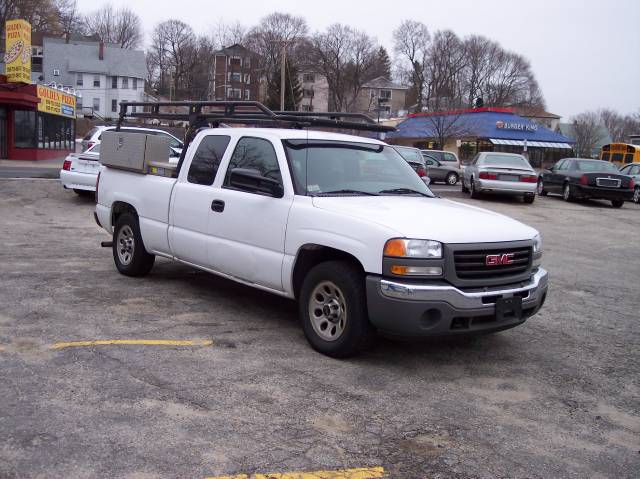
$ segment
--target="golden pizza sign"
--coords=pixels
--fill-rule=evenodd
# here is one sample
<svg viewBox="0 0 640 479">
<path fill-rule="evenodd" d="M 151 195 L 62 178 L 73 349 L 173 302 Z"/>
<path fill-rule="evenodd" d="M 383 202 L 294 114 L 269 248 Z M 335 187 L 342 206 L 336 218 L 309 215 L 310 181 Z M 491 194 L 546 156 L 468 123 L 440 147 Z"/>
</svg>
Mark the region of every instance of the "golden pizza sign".
<svg viewBox="0 0 640 479">
<path fill-rule="evenodd" d="M 69 118 L 76 118 L 76 96 L 42 85 L 37 85 L 37 95 L 40 100 L 38 104 L 38 111 L 51 114 L 62 116 Z"/>
<path fill-rule="evenodd" d="M 5 36 L 6 50 L 4 59 L 5 63 L 5 72 L 7 77 L 7 81 L 11 83 L 19 82 L 31 84 L 31 26 L 26 20 L 8 20 L 5 24 Z"/>
</svg>

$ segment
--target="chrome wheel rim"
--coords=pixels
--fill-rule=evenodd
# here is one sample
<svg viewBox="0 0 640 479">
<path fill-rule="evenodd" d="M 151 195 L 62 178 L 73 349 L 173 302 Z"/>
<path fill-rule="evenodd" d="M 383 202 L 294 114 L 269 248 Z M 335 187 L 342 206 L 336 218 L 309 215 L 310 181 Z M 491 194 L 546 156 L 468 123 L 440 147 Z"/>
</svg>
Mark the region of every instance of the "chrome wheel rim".
<svg viewBox="0 0 640 479">
<path fill-rule="evenodd" d="M 447 184 L 454 185 L 457 183 L 457 178 L 455 174 L 451 174 L 447 177 L 447 181 L 449 183 Z"/>
<path fill-rule="evenodd" d="M 539 181 L 538 186 L 538 194 L 542 194 L 544 190 L 543 182 L 541 181 Z"/>
<path fill-rule="evenodd" d="M 341 337 L 345 329 L 347 318 L 347 313 L 345 299 L 341 290 L 332 281 L 322 281 L 312 291 L 309 301 L 309 315 L 313 329 L 318 336 L 327 341 L 335 341 Z"/>
<path fill-rule="evenodd" d="M 634 191 L 633 197 L 633 201 L 636 203 L 640 203 L 640 188 L 636 187 Z"/>
<path fill-rule="evenodd" d="M 120 230 L 118 234 L 116 243 L 117 253 L 120 262 L 125 266 L 130 264 L 133 258 L 135 243 L 133 232 L 129 225 L 125 225 Z"/>
<path fill-rule="evenodd" d="M 568 200 L 570 196 L 570 187 L 569 185 L 565 185 L 563 192 L 563 196 L 565 200 Z"/>
</svg>

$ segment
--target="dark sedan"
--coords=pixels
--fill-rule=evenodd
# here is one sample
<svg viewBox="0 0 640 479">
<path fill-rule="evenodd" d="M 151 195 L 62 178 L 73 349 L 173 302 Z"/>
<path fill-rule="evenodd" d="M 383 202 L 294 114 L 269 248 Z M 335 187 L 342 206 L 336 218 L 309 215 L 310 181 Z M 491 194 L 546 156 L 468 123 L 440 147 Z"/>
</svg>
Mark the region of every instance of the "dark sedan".
<svg viewBox="0 0 640 479">
<path fill-rule="evenodd" d="M 538 194 L 544 196 L 550 193 L 561 194 L 566 201 L 571 201 L 575 199 L 599 199 L 610 200 L 613 206 L 617 208 L 621 207 L 625 201 L 632 201 L 635 183 L 632 178 L 623 174 L 611 163 L 600 160 L 573 158 L 567 158 L 561 160 L 550 169 L 540 174 L 538 184 Z"/>
</svg>

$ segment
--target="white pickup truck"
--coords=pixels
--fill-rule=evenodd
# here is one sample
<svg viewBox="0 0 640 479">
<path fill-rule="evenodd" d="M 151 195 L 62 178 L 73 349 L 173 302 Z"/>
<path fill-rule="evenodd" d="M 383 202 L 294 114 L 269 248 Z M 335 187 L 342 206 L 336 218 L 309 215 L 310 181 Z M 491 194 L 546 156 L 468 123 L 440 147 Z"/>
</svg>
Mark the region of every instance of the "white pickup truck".
<svg viewBox="0 0 640 479">
<path fill-rule="evenodd" d="M 543 306 L 547 291 L 547 273 L 541 266 L 541 237 L 536 230 L 503 215 L 437 197 L 393 148 L 378 140 L 318 131 L 266 128 L 202 128 L 188 146 L 176 178 L 137 173 L 103 166 L 99 179 L 95 221 L 113 236 L 113 259 L 121 274 L 140 277 L 150 272 L 157 254 L 262 290 L 297 300 L 302 328 L 312 347 L 327 355 L 342 358 L 356 353 L 371 343 L 377 331 L 399 336 L 438 336 L 500 331 L 521 324 Z"/>
</svg>

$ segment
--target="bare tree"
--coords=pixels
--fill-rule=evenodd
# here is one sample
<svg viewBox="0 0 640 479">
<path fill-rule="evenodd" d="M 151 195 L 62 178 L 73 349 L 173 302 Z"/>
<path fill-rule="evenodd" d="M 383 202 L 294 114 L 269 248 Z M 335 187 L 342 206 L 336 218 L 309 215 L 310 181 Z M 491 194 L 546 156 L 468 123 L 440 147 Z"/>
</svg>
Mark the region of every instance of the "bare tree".
<svg viewBox="0 0 640 479">
<path fill-rule="evenodd" d="M 605 108 L 598 111 L 598 115 L 601 122 L 607 129 L 611 137 L 614 142 L 627 142 L 630 134 L 640 134 L 640 113 L 633 115 L 622 115 L 611 109 Z"/>
<path fill-rule="evenodd" d="M 139 46 L 143 39 L 142 30 L 142 23 L 140 17 L 131 10 L 125 7 L 115 10 L 110 4 L 85 16 L 84 20 L 86 32 L 91 35 L 96 35 L 102 42 L 118 44 L 122 48 L 134 49 Z"/>
<path fill-rule="evenodd" d="M 38 32 L 61 33 L 60 19 L 56 3 L 52 0 L 0 0 L 0 30 L 4 36 L 5 21 L 16 18 L 24 19 L 30 23 L 33 31 Z"/>
<path fill-rule="evenodd" d="M 312 53 L 312 61 L 326 78 L 329 86 L 330 98 L 330 108 L 340 111 L 352 111 L 364 84 L 372 78 L 371 76 L 375 69 L 377 45 L 374 40 L 365 33 L 341 24 L 333 24 L 323 33 L 316 33 L 311 40 L 313 46 Z"/>
<path fill-rule="evenodd" d="M 419 22 L 411 20 L 406 20 L 393 32 L 394 46 L 394 51 L 399 58 L 399 69 L 406 72 L 406 76 L 410 81 L 419 111 L 424 107 L 425 73 L 425 66 L 428 60 L 429 55 L 430 35 L 427 26 Z"/>
<path fill-rule="evenodd" d="M 460 106 L 462 95 L 461 87 L 462 74 L 467 65 L 466 51 L 463 44 L 453 31 L 449 30 L 437 31 L 429 48 L 429 57 L 425 67 L 425 76 L 427 91 L 427 100 L 430 110 L 439 110 L 443 108 L 454 108 Z"/>
<path fill-rule="evenodd" d="M 212 45 L 217 49 L 219 49 L 237 44 L 245 44 L 249 30 L 249 29 L 239 22 L 232 23 L 230 24 L 220 21 L 211 28 L 210 36 Z"/>
<path fill-rule="evenodd" d="M 593 112 L 585 112 L 572 118 L 571 122 L 575 141 L 576 141 L 575 148 L 576 154 L 580 157 L 590 158 L 594 149 L 602 139 L 601 126 L 598 115 Z"/>
<path fill-rule="evenodd" d="M 459 112 L 448 112 L 442 111 L 440 112 L 430 113 L 425 115 L 426 122 L 432 133 L 432 137 L 436 139 L 438 144 L 438 149 L 444 149 L 448 142 L 454 139 L 458 139 L 473 135 L 473 127 L 468 123 L 468 119 Z"/>
</svg>

